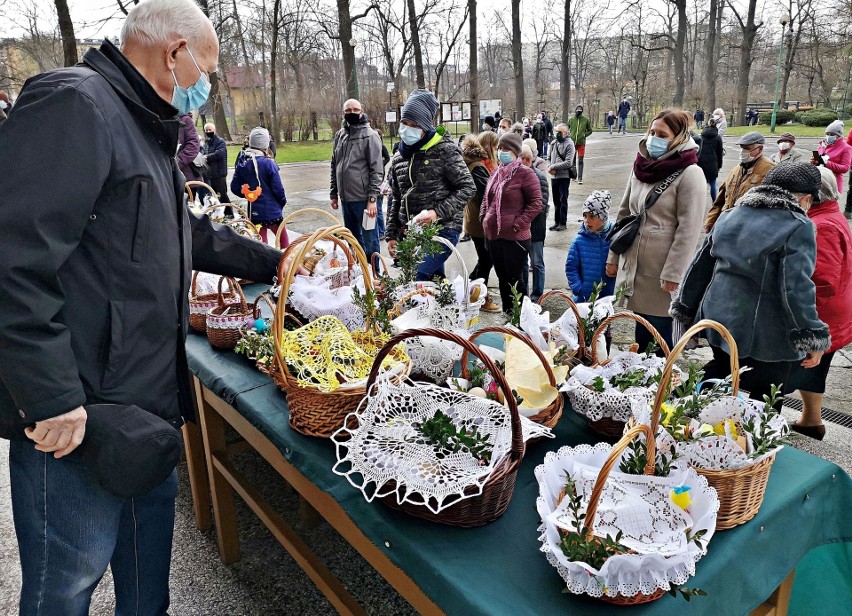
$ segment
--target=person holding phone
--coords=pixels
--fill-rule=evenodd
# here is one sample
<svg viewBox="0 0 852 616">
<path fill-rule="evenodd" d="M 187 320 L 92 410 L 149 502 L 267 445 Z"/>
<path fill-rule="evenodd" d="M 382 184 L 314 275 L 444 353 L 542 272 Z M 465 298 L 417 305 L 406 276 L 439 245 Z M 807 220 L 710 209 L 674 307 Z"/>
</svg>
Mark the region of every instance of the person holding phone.
<svg viewBox="0 0 852 616">
<path fill-rule="evenodd" d="M 842 121 L 836 120 L 826 127 L 824 139 L 820 143 L 818 149 L 813 152 L 812 164 L 823 165 L 834 173 L 838 188 L 838 192 L 842 194 L 845 174 L 849 172 L 852 165 L 852 147 L 845 142 L 843 138 L 844 125 Z"/>
</svg>

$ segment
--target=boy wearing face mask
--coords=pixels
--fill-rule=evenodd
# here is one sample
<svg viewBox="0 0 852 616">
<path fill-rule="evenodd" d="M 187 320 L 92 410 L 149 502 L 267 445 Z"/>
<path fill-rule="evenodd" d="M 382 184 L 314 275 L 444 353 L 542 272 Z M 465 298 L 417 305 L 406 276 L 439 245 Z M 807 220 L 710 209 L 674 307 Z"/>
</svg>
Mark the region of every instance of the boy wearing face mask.
<svg viewBox="0 0 852 616">
<path fill-rule="evenodd" d="M 808 162 L 809 153 L 805 151 L 795 147 L 795 136 L 791 133 L 787 132 L 782 134 L 777 140 L 779 151 L 771 156 L 771 161 L 777 165 L 782 163 L 801 162 Z"/>
<path fill-rule="evenodd" d="M 839 194 L 843 191 L 845 174 L 849 172 L 852 161 L 852 148 L 843 140 L 844 123 L 838 119 L 826 126 L 824 139 L 820 143 L 818 150 L 821 160 L 812 162 L 816 164 L 824 164 L 826 168 L 833 172 L 837 183 Z"/>
<path fill-rule="evenodd" d="M 402 110 L 399 133 L 401 141 L 399 150 L 392 160 L 390 180 L 393 194 L 393 205 L 387 221 L 386 236 L 390 255 L 395 257 L 397 241 L 401 239 L 410 223 L 415 221 L 419 224 L 437 223 L 441 226 L 440 235 L 453 244 L 458 242 L 463 223 L 465 206 L 476 193 L 476 186 L 460 150 L 442 125 L 435 128 L 433 122 L 439 103 L 429 90 L 416 90 L 411 93 Z M 417 281 L 429 281 L 436 275 L 444 276 L 444 264 L 450 254 L 449 248 L 442 247 L 442 252 L 426 257 L 418 268 Z"/>
<path fill-rule="evenodd" d="M 721 213 L 734 207 L 736 203 L 749 189 L 762 184 L 767 173 L 776 165 L 764 155 L 765 138 L 760 132 L 752 131 L 742 136 L 736 143 L 740 148 L 739 157 L 741 163 L 730 171 L 705 219 L 704 231 L 709 233 L 712 229 Z"/>
</svg>

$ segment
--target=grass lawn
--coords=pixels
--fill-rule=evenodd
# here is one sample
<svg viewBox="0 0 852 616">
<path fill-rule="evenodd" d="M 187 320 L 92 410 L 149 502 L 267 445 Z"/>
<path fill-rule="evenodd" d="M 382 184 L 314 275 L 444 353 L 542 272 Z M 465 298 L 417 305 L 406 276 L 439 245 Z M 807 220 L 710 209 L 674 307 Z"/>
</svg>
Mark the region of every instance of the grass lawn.
<svg viewBox="0 0 852 616">
<path fill-rule="evenodd" d="M 288 142 L 278 145 L 276 157 L 276 163 L 294 163 L 316 161 L 326 161 L 331 159 L 332 141 L 322 141 Z M 228 145 L 228 165 L 233 167 L 242 147 L 237 145 Z M 391 145 L 389 138 L 385 135 L 384 142 L 390 151 Z"/>
<path fill-rule="evenodd" d="M 785 132 L 789 132 L 798 137 L 820 137 L 824 135 L 825 127 L 811 127 L 800 124 L 777 124 L 776 127 L 775 135 L 779 135 Z M 726 136 L 741 135 L 754 130 L 758 131 L 766 135 L 770 135 L 769 125 L 760 124 L 755 126 L 744 126 L 728 127 L 725 132 Z"/>
</svg>

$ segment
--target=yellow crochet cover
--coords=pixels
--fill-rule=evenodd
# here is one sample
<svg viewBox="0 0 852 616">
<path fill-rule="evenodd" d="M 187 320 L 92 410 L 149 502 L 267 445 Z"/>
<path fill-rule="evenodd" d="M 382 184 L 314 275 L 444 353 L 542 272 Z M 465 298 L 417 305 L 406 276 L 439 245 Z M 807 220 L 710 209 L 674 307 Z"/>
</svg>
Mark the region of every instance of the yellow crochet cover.
<svg viewBox="0 0 852 616">
<path fill-rule="evenodd" d="M 366 379 L 369 375 L 374 360 L 379 350 L 389 338 L 369 331 L 358 331 L 350 333 L 342 322 L 334 316 L 323 316 L 296 330 L 282 332 L 280 340 L 280 352 L 291 373 L 302 387 L 314 388 L 326 393 L 335 391 L 344 383 L 350 383 Z M 385 370 L 399 370 L 408 364 L 409 360 L 400 344 L 381 364 Z"/>
</svg>

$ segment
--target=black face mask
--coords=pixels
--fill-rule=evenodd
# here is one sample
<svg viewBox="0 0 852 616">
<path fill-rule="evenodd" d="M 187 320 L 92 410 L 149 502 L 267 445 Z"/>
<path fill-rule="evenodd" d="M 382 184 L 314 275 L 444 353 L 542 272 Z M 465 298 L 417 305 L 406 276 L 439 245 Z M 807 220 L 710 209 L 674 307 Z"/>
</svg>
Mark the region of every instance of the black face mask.
<svg viewBox="0 0 852 616">
<path fill-rule="evenodd" d="M 215 132 L 206 132 L 206 135 L 208 139 L 212 139 L 215 135 Z"/>
<path fill-rule="evenodd" d="M 581 116 L 583 112 L 582 110 L 576 110 L 575 113 L 577 117 Z"/>
<path fill-rule="evenodd" d="M 353 125 L 357 124 L 360 121 L 361 115 L 360 113 L 345 113 L 344 118 L 348 124 Z"/>
</svg>

